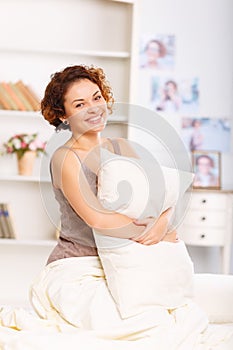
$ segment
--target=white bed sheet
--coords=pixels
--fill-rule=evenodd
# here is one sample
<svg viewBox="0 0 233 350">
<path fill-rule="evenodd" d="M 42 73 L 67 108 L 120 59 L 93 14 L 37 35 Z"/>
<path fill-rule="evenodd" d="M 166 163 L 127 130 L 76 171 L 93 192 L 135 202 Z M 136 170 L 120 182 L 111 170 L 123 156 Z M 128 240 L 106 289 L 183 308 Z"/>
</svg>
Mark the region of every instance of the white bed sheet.
<svg viewBox="0 0 233 350">
<path fill-rule="evenodd" d="M 111 298 L 107 293 L 105 277 L 95 258 L 85 259 L 84 263 L 71 258 L 56 264 L 57 268 L 49 275 L 43 272 L 35 282 L 33 295 L 36 307 L 43 319 L 28 309 L 3 306 L 0 312 L 0 350 L 58 350 L 62 349 L 77 350 L 104 349 L 127 350 L 157 350 L 233 350 L 233 324 L 215 325 L 204 324 L 203 319 L 192 305 L 182 309 L 173 310 L 168 318 L 161 320 L 160 324 L 153 323 L 156 309 L 146 315 L 140 315 L 136 318 L 127 321 L 122 326 L 114 313 Z M 68 293 L 68 289 L 73 291 L 76 283 L 76 291 L 63 298 L 62 293 Z M 84 330 L 82 322 L 89 323 L 91 331 Z M 84 306 L 85 311 L 87 306 L 90 313 L 82 312 L 80 304 Z M 107 321 L 103 318 L 109 313 L 113 319 Z M 77 298 L 83 298 L 84 303 L 74 303 Z M 60 280 L 65 288 L 60 290 Z M 83 276 L 83 268 L 87 273 Z M 80 290 L 80 281 L 82 286 Z M 77 309 L 75 304 L 79 305 Z"/>
</svg>

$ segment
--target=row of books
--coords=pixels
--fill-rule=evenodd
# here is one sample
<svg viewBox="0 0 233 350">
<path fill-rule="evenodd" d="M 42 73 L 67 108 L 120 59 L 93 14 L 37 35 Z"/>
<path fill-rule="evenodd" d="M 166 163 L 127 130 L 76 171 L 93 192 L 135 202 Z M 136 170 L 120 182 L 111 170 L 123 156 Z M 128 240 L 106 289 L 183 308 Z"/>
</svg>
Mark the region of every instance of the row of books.
<svg viewBox="0 0 233 350">
<path fill-rule="evenodd" d="M 8 203 L 0 203 L 0 238 L 6 238 L 10 239 L 11 238 L 15 238 L 15 231 L 12 217 Z"/>
<path fill-rule="evenodd" d="M 15 83 L 9 82 L 0 82 L 0 109 L 10 110 L 29 111 L 38 111 L 40 108 L 40 100 L 36 94 L 32 90 L 29 86 L 25 84 L 20 80 Z"/>
</svg>

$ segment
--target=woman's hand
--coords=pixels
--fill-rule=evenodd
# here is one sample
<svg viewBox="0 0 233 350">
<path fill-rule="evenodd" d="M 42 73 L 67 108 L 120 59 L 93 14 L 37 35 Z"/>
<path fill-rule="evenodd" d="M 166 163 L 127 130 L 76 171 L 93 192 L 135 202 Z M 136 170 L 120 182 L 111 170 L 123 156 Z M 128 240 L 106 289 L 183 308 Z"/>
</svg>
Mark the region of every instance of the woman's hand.
<svg viewBox="0 0 233 350">
<path fill-rule="evenodd" d="M 155 218 L 150 217 L 143 219 L 139 220 L 135 220 L 134 223 L 135 224 L 139 226 L 143 226 L 146 228 L 145 229 L 142 234 L 136 237 L 132 238 L 131 239 L 136 242 L 141 243 L 139 244 L 150 245 L 155 244 L 162 240 L 162 239 L 165 235 L 167 233 L 162 231 L 164 230 L 155 230 L 155 226 L 157 226 L 157 222 L 156 222 Z"/>
<path fill-rule="evenodd" d="M 148 245 L 152 245 L 157 243 L 161 241 L 162 240 L 173 242 L 177 242 L 178 240 L 177 232 L 174 229 L 173 231 L 168 233 L 168 227 L 170 219 L 172 213 L 172 209 L 170 207 L 169 209 L 162 213 L 158 219 L 152 218 L 154 217 L 150 217 L 140 220 L 136 220 L 135 219 L 134 224 L 141 226 L 144 226 L 145 228 L 144 232 L 139 236 L 130 239 L 141 244 Z"/>
</svg>

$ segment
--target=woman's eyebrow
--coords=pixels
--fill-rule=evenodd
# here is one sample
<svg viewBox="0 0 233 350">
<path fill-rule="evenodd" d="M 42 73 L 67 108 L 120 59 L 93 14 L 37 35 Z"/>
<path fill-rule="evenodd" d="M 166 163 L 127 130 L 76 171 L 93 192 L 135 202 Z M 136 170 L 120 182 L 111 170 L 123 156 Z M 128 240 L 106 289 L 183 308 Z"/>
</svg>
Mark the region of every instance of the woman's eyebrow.
<svg viewBox="0 0 233 350">
<path fill-rule="evenodd" d="M 80 98 L 79 99 L 75 99 L 71 102 L 73 103 L 79 101 L 84 101 L 84 99 Z"/>
<path fill-rule="evenodd" d="M 78 98 L 80 99 L 75 99 L 71 102 L 73 103 L 79 101 L 84 101 L 84 98 Z M 99 90 L 97 90 L 93 95 L 93 97 L 101 91 Z"/>
</svg>

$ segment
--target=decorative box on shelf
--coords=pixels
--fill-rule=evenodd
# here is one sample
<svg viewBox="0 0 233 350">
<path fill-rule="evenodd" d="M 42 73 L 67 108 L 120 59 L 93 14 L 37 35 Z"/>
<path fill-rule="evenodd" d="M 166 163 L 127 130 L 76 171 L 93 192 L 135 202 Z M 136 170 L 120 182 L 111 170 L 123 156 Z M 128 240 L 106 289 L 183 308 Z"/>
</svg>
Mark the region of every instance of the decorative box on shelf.
<svg viewBox="0 0 233 350">
<path fill-rule="evenodd" d="M 187 245 L 198 246 L 220 247 L 221 251 L 222 261 L 221 271 L 226 274 L 230 272 L 230 261 L 233 230 L 233 190 L 213 190 L 195 189 L 192 194 L 188 210 L 183 221 L 178 230 L 180 238 L 184 240 Z"/>
</svg>

